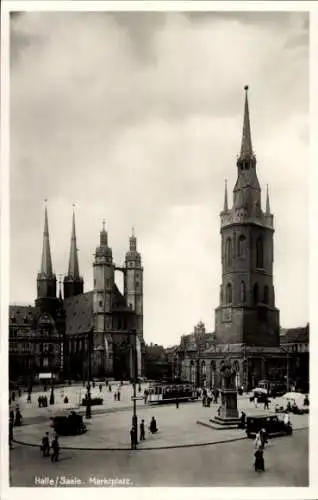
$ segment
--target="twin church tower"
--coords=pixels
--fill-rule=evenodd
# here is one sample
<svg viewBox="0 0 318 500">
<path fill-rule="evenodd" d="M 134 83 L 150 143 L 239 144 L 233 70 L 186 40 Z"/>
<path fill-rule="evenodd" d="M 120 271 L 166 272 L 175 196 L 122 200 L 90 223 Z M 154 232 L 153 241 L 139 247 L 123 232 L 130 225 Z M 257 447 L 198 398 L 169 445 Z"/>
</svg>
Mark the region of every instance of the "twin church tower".
<svg viewBox="0 0 318 500">
<path fill-rule="evenodd" d="M 37 293 L 36 306 L 43 312 L 49 313 L 54 318 L 63 311 L 65 322 L 65 353 L 66 371 L 72 375 L 79 370 L 81 375 L 81 364 L 85 359 L 88 336 L 92 341 L 93 376 L 104 375 L 113 376 L 117 379 L 129 378 L 132 374 L 132 334 L 136 331 L 138 370 L 139 376 L 143 370 L 143 353 L 144 349 L 143 332 L 143 271 L 140 253 L 137 250 L 137 241 L 134 231 L 129 239 L 129 249 L 126 253 L 124 265 L 119 268 L 114 262 L 111 248 L 108 243 L 108 235 L 103 222 L 99 245 L 96 249 L 93 265 L 94 286 L 92 291 L 84 293 L 84 281 L 80 274 L 78 261 L 75 225 L 75 215 L 73 211 L 70 252 L 68 270 L 63 282 L 63 300 L 61 287 L 57 298 L 57 280 L 53 271 L 50 247 L 47 207 L 45 208 L 44 230 L 41 269 L 37 276 Z M 118 288 L 115 281 L 115 271 L 123 273 L 124 280 L 123 295 Z"/>
</svg>

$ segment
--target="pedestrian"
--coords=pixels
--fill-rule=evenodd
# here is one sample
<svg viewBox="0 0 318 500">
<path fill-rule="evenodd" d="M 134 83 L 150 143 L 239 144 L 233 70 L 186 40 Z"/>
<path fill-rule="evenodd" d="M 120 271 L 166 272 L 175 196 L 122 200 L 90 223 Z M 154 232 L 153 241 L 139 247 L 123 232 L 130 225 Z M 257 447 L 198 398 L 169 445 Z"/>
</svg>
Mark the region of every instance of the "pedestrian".
<svg viewBox="0 0 318 500">
<path fill-rule="evenodd" d="M 139 383 L 138 387 L 138 391 L 141 392 L 141 384 Z"/>
<path fill-rule="evenodd" d="M 12 449 L 13 433 L 13 422 L 10 417 L 9 426 L 9 445 L 10 449 Z"/>
<path fill-rule="evenodd" d="M 179 401 L 177 398 L 176 403 L 176 407 L 178 410 L 179 406 Z"/>
<path fill-rule="evenodd" d="M 20 387 L 18 390 L 18 397 L 20 398 L 22 393 Z"/>
<path fill-rule="evenodd" d="M 290 418 L 288 413 L 287 412 L 284 416 L 284 423 L 286 426 L 290 425 Z"/>
<path fill-rule="evenodd" d="M 31 392 L 28 392 L 27 402 L 30 404 L 31 404 Z"/>
<path fill-rule="evenodd" d="M 40 395 L 38 398 L 38 407 L 40 408 L 42 405 L 42 398 Z"/>
<path fill-rule="evenodd" d="M 53 461 L 57 462 L 59 458 L 59 454 L 60 448 L 59 444 L 58 437 L 56 434 L 53 440 L 51 445 L 52 449 L 51 459 L 52 463 Z"/>
<path fill-rule="evenodd" d="M 21 426 L 22 422 L 22 415 L 19 409 L 19 407 L 16 408 L 15 422 L 15 426 Z"/>
<path fill-rule="evenodd" d="M 114 392 L 114 401 L 117 401 L 117 392 Z"/>
<path fill-rule="evenodd" d="M 118 390 L 117 395 L 117 400 L 120 401 L 121 393 L 120 395 L 120 390 Z"/>
<path fill-rule="evenodd" d="M 269 409 L 269 403 L 267 395 L 265 395 L 264 400 L 264 410 L 267 409 Z"/>
<path fill-rule="evenodd" d="M 264 453 L 262 448 L 260 447 L 258 448 L 257 448 L 254 454 L 255 459 L 254 466 L 256 472 L 259 471 L 265 471 L 264 457 Z"/>
<path fill-rule="evenodd" d="M 112 392 L 112 387 L 110 383 L 109 386 L 109 392 Z"/>
<path fill-rule="evenodd" d="M 99 384 L 99 389 L 101 393 L 102 391 L 102 384 Z"/>
<path fill-rule="evenodd" d="M 136 433 L 135 426 L 132 426 L 130 431 L 131 445 L 131 450 L 136 449 L 136 436 L 135 438 Z"/>
<path fill-rule="evenodd" d="M 143 418 L 140 424 L 140 441 L 145 440 L 145 427 L 144 420 Z"/>
<path fill-rule="evenodd" d="M 50 447 L 49 440 L 49 432 L 46 432 L 44 436 L 42 438 L 42 444 L 41 448 L 42 452 L 42 457 L 45 457 L 49 456 Z"/>
<path fill-rule="evenodd" d="M 253 398 L 255 408 L 257 408 L 257 397 L 254 393 L 254 400 Z"/>
<path fill-rule="evenodd" d="M 12 402 L 14 402 L 16 397 L 15 391 L 13 391 L 12 394 L 11 399 L 12 397 Z"/>
<path fill-rule="evenodd" d="M 152 417 L 150 424 L 149 429 L 152 434 L 156 433 L 158 430 L 156 421 L 154 417 Z"/>
</svg>

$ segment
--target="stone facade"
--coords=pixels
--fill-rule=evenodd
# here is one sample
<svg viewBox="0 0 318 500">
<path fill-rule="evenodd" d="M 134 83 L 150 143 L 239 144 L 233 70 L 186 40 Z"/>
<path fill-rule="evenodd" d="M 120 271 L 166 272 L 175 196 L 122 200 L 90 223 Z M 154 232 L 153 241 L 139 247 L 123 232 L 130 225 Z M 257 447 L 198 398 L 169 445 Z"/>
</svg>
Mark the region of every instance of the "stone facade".
<svg viewBox="0 0 318 500">
<path fill-rule="evenodd" d="M 34 380 L 41 371 L 53 372 L 56 378 L 76 378 L 87 379 L 89 370 L 89 359 L 91 359 L 91 376 L 106 376 L 118 379 L 128 379 L 134 376 L 136 363 L 138 375 L 142 377 L 145 346 L 143 336 L 143 271 L 140 254 L 137 250 L 137 239 L 133 233 L 129 240 L 129 249 L 126 253 L 124 265 L 118 266 L 113 262 L 112 250 L 108 244 L 108 235 L 104 225 L 100 235 L 100 243 L 96 250 L 93 264 L 94 290 L 84 293 L 84 282 L 79 272 L 75 227 L 75 218 L 73 214 L 69 263 L 67 274 L 64 279 L 64 298 L 62 298 L 62 282 L 57 298 L 57 284 L 52 265 L 49 236 L 47 208 L 45 208 L 45 217 L 41 269 L 37 277 L 37 296 L 34 307 L 10 306 L 9 315 L 9 365 L 10 379 Z M 124 276 L 124 290 L 122 295 L 115 282 L 115 272 L 121 272 Z M 47 326 L 43 327 L 44 318 Z"/>
</svg>

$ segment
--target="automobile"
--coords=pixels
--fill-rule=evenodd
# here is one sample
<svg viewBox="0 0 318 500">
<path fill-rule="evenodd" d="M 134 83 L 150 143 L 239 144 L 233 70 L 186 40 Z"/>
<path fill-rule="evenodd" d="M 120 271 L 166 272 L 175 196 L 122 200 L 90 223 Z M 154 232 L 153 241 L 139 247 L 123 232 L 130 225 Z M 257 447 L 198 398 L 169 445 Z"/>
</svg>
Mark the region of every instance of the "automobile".
<svg viewBox="0 0 318 500">
<path fill-rule="evenodd" d="M 248 437 L 255 437 L 258 432 L 262 429 L 265 429 L 267 436 L 291 435 L 293 431 L 290 423 L 286 424 L 283 419 L 279 418 L 279 417 L 276 413 L 271 414 L 261 413 L 263 414 L 251 415 L 246 416 L 246 433 Z"/>
<path fill-rule="evenodd" d="M 51 426 L 53 427 L 55 432 L 59 435 L 65 435 L 63 436 L 72 435 L 77 435 L 82 434 L 87 431 L 87 427 L 83 422 L 83 416 L 80 415 L 73 412 L 67 416 L 63 415 L 52 417 L 52 422 Z"/>
</svg>

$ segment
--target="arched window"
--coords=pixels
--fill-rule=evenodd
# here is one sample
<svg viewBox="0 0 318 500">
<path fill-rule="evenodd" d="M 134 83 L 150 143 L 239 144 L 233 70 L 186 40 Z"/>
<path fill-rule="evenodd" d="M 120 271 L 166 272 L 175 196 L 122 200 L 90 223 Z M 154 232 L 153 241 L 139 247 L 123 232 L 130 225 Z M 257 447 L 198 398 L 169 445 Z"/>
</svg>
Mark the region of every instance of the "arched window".
<svg viewBox="0 0 318 500">
<path fill-rule="evenodd" d="M 201 367 L 202 375 L 206 375 L 206 365 L 205 361 L 202 361 Z"/>
<path fill-rule="evenodd" d="M 264 304 L 269 304 L 269 287 L 266 285 L 265 284 L 264 291 L 264 295 L 263 300 Z"/>
<path fill-rule="evenodd" d="M 256 243 L 256 267 L 259 268 L 263 268 L 263 243 L 262 238 L 258 238 L 257 242 Z"/>
<path fill-rule="evenodd" d="M 240 286 L 240 302 L 245 303 L 246 301 L 246 289 L 244 281 L 241 281 Z"/>
<path fill-rule="evenodd" d="M 229 282 L 226 287 L 226 303 L 228 304 L 232 303 L 232 286 Z"/>
<path fill-rule="evenodd" d="M 255 283 L 253 289 L 253 295 L 254 305 L 257 305 L 259 301 L 259 287 L 257 283 Z"/>
<path fill-rule="evenodd" d="M 246 239 L 244 235 L 240 235 L 238 241 L 238 250 L 237 252 L 239 257 L 241 257 L 241 258 L 246 256 Z"/>
<path fill-rule="evenodd" d="M 231 238 L 227 238 L 226 243 L 226 263 L 227 265 L 231 265 L 232 261 L 232 242 Z"/>
</svg>

